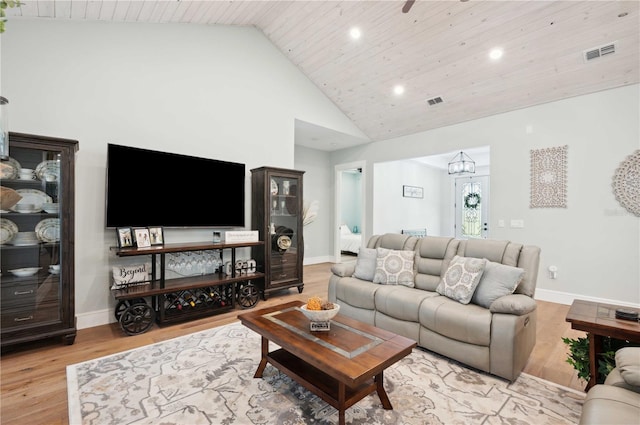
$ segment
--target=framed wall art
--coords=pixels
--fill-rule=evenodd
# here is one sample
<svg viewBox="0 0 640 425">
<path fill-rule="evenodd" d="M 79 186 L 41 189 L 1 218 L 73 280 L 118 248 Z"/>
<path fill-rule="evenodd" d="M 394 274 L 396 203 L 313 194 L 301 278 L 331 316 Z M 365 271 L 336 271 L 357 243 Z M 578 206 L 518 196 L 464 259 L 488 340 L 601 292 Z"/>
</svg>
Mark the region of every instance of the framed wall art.
<svg viewBox="0 0 640 425">
<path fill-rule="evenodd" d="M 403 197 L 416 198 L 423 198 L 424 196 L 424 192 L 423 187 L 419 187 L 413 186 L 403 185 Z"/>
</svg>

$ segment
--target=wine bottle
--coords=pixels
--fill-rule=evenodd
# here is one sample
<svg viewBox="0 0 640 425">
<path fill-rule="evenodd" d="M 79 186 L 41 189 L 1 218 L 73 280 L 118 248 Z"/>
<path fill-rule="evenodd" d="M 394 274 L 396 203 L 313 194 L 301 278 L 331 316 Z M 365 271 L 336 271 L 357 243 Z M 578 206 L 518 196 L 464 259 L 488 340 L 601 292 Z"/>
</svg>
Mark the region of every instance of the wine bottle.
<svg viewBox="0 0 640 425">
<path fill-rule="evenodd" d="M 189 305 L 188 306 L 192 307 L 192 308 L 196 306 L 196 301 L 192 294 L 190 293 L 186 293 L 184 297 L 185 302 Z"/>
<path fill-rule="evenodd" d="M 179 300 L 177 296 L 174 294 L 170 293 L 165 295 L 165 310 L 175 308 L 179 310 L 183 309 L 182 308 L 182 304 Z"/>
</svg>

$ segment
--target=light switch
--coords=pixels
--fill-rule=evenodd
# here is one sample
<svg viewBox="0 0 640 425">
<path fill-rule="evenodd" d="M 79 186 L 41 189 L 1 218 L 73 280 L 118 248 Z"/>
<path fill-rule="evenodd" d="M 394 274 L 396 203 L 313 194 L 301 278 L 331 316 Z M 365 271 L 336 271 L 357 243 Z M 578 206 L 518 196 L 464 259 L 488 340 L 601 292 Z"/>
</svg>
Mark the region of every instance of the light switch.
<svg viewBox="0 0 640 425">
<path fill-rule="evenodd" d="M 513 228 L 524 228 L 524 220 L 522 219 L 511 219 L 510 223 L 510 227 Z"/>
<path fill-rule="evenodd" d="M 505 227 L 505 220 L 503 219 L 499 219 L 498 222 L 498 227 L 501 228 Z"/>
</svg>

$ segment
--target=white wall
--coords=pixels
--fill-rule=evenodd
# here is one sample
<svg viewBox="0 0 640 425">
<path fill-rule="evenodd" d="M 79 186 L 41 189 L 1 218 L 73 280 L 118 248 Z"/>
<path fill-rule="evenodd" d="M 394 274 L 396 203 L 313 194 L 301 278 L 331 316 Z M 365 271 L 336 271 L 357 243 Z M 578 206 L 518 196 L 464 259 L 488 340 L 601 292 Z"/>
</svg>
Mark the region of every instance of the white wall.
<svg viewBox="0 0 640 425">
<path fill-rule="evenodd" d="M 640 85 L 633 85 L 519 110 L 390 140 L 373 143 L 333 153 L 331 159 L 335 165 L 363 159 L 367 162 L 367 221 L 371 223 L 378 212 L 374 207 L 373 185 L 376 163 L 423 156 L 479 146 L 491 146 L 491 225 L 492 237 L 541 246 L 542 253 L 537 296 L 569 303 L 574 297 L 615 301 L 622 304 L 640 304 L 640 219 L 624 210 L 615 199 L 611 185 L 613 175 L 620 162 L 640 147 Z M 568 208 L 529 209 L 530 167 L 530 150 L 568 145 Z M 525 228 L 498 228 L 496 222 L 501 219 L 509 223 L 511 219 L 524 219 Z M 558 266 L 558 280 L 549 279 L 547 271 L 549 264 Z"/>
<path fill-rule="evenodd" d="M 374 197 L 373 234 L 380 234 L 390 232 L 400 233 L 404 229 L 427 229 L 427 234 L 431 236 L 442 236 L 444 211 L 449 212 L 447 202 L 450 198 L 449 178 L 447 172 L 409 160 L 378 163 L 374 164 Z M 415 198 L 403 197 L 403 185 L 423 187 L 424 198 Z"/>
<path fill-rule="evenodd" d="M 308 148 L 300 146 L 295 146 L 295 164 L 294 168 L 305 171 L 303 178 L 303 194 L 305 205 L 317 199 L 319 206 L 318 214 L 313 222 L 304 227 L 304 237 L 305 243 L 304 264 L 310 264 L 331 261 L 331 239 L 326 236 L 332 234 L 333 200 L 333 176 L 328 152 Z"/>
<path fill-rule="evenodd" d="M 76 202 L 76 310 L 81 328 L 113 320 L 114 301 L 109 291 L 110 266 L 118 261 L 110 250 L 115 243 L 115 231 L 104 227 L 105 170 L 107 142 L 245 163 L 248 169 L 265 165 L 293 168 L 294 164 L 294 121 L 300 119 L 359 137 L 364 137 L 348 118 L 332 103 L 255 28 L 163 24 L 13 20 L 10 30 L 2 35 L 2 94 L 10 100 L 10 127 L 11 131 L 78 139 Z M 217 205 L 216 186 L 225 182 L 193 182 L 176 175 L 176 184 L 197 184 L 202 186 L 202 199 L 181 199 L 179 194 L 168 190 L 161 208 L 198 208 Z M 187 230 L 167 229 L 166 242 L 211 240 L 211 230 L 195 229 Z M 247 200 L 246 223 L 250 224 L 250 175 L 247 171 Z M 136 171 L 133 163 L 130 170 L 122 170 L 135 178 Z"/>
</svg>

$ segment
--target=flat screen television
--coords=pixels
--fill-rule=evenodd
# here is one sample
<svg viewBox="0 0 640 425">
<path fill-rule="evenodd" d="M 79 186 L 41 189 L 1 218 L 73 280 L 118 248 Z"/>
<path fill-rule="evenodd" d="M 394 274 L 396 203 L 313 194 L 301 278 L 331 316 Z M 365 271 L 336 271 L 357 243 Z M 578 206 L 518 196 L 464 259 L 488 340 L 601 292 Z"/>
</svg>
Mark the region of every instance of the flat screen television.
<svg viewBox="0 0 640 425">
<path fill-rule="evenodd" d="M 114 144 L 108 144 L 106 190 L 106 228 L 159 226 L 176 228 L 197 227 L 245 227 L 245 164 L 157 151 Z"/>
</svg>

